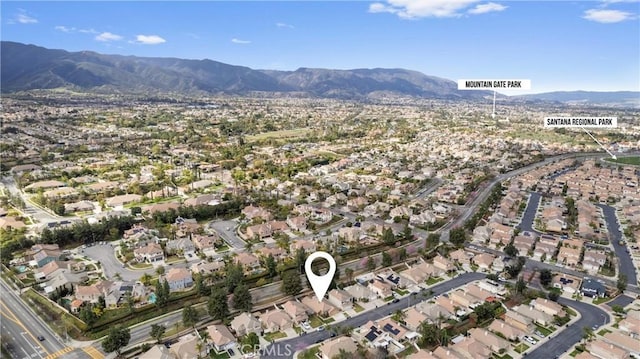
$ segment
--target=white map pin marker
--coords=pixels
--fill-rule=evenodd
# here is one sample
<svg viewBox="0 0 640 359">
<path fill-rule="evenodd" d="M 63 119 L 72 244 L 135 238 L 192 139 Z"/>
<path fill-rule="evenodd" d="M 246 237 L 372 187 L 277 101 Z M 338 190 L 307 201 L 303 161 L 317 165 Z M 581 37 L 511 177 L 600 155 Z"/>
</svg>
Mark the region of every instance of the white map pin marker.
<svg viewBox="0 0 640 359">
<path fill-rule="evenodd" d="M 318 300 L 320 303 L 322 301 L 330 285 L 336 270 L 336 263 L 333 257 L 329 253 L 322 251 L 317 251 L 308 256 L 305 263 L 305 270 L 307 277 Z M 314 274 L 312 270 L 312 262 L 318 258 L 323 258 L 327 260 L 329 264 L 329 269 L 326 275 L 319 276 Z"/>
</svg>

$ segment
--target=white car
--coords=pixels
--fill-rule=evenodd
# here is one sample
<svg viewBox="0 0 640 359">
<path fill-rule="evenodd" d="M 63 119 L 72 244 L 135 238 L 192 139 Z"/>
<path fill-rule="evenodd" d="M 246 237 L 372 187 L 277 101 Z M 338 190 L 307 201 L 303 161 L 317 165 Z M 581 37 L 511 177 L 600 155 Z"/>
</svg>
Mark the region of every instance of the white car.
<svg viewBox="0 0 640 359">
<path fill-rule="evenodd" d="M 311 328 L 310 324 L 307 322 L 303 322 L 302 324 L 301 322 L 301 327 L 305 330 L 310 330 Z"/>
<path fill-rule="evenodd" d="M 536 340 L 533 338 L 529 336 L 524 336 L 523 339 L 529 343 L 533 345 L 537 344 L 537 340 Z"/>
</svg>

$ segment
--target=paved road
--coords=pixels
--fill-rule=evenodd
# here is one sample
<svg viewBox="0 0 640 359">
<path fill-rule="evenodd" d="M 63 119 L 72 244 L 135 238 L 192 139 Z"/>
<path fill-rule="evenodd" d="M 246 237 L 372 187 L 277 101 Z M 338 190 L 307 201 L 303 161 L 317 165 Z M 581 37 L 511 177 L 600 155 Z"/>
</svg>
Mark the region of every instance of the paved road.
<svg viewBox="0 0 640 359">
<path fill-rule="evenodd" d="M 0 307 L 2 343 L 7 349 L 13 358 L 45 358 L 52 359 L 62 355 L 66 358 L 91 358 L 81 350 L 69 347 L 55 334 L 41 318 L 34 314 L 28 306 L 4 280 L 0 280 Z M 45 340 L 39 341 L 38 336 L 42 336 Z"/>
<path fill-rule="evenodd" d="M 122 280 L 129 281 L 134 281 L 139 279 L 145 272 L 154 275 L 155 269 L 153 268 L 137 270 L 133 270 L 128 268 L 124 268 L 122 263 L 116 259 L 114 249 L 108 242 L 107 244 L 101 245 L 96 245 L 82 249 L 82 248 L 77 249 L 80 255 L 85 255 L 96 261 L 100 262 L 104 274 L 107 279 L 113 279 L 116 273 L 119 273 Z M 176 266 L 180 265 L 182 263 L 178 263 L 173 265 Z"/>
<path fill-rule="evenodd" d="M 227 244 L 235 249 L 244 250 L 245 248 L 246 242 L 239 238 L 235 231 L 238 222 L 234 220 L 225 220 L 223 221 L 214 221 L 210 222 L 207 226 L 212 229 L 214 229 Z"/>
<path fill-rule="evenodd" d="M 536 192 L 531 192 L 526 208 L 524 212 L 520 224 L 516 227 L 524 231 L 526 231 L 538 234 L 541 234 L 533 228 L 533 226 L 537 209 L 540 203 L 541 195 Z"/>
<path fill-rule="evenodd" d="M 25 204 L 25 209 L 22 211 L 33 220 L 39 223 L 44 223 L 57 222 L 63 217 L 56 216 L 35 206 L 27 200 L 26 196 L 17 188 L 17 185 L 13 177 L 7 176 L 2 178 L 2 182 L 10 193 L 15 196 L 22 198 Z"/>
<path fill-rule="evenodd" d="M 627 283 L 631 285 L 637 285 L 638 281 L 635 267 L 632 258 L 625 245 L 618 244 L 622 237 L 622 233 L 620 230 L 620 226 L 614 208 L 610 206 L 602 204 L 597 204 L 603 211 L 603 212 L 612 244 L 619 262 L 619 273 L 625 274 L 627 278 Z"/>
<path fill-rule="evenodd" d="M 486 275 L 479 273 L 465 273 L 446 282 L 437 285 L 431 288 L 433 292 L 431 296 L 428 296 L 428 290 L 423 290 L 416 295 L 405 298 L 396 303 L 391 303 L 376 309 L 364 312 L 363 313 L 336 324 L 337 326 L 358 328 L 370 321 L 378 320 L 398 310 L 402 310 L 421 301 L 426 300 L 432 296 L 438 295 L 473 281 L 484 278 Z M 318 342 L 326 340 L 331 337 L 331 330 L 326 330 L 319 332 L 314 332 L 294 338 L 277 342 L 265 348 L 261 358 L 268 359 L 275 359 L 292 358 L 294 352 L 304 349 Z"/>
<path fill-rule="evenodd" d="M 564 353 L 574 345 L 581 341 L 583 333 L 584 327 L 593 328 L 602 326 L 609 322 L 610 318 L 605 311 L 598 307 L 593 305 L 564 298 L 559 298 L 558 303 L 569 306 L 581 314 L 580 319 L 539 347 L 527 354 L 526 358 L 531 359 L 544 359 L 555 358 Z"/>
</svg>

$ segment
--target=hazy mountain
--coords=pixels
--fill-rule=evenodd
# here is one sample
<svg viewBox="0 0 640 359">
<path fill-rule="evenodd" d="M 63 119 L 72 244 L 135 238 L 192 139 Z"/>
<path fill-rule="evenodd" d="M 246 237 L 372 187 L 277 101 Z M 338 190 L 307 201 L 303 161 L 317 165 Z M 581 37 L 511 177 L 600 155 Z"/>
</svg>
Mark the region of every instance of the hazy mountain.
<svg viewBox="0 0 640 359">
<path fill-rule="evenodd" d="M 530 101 L 549 101 L 558 102 L 571 105 L 592 105 L 613 106 L 636 107 L 640 107 L 640 92 L 632 91 L 602 92 L 578 91 L 560 91 L 556 92 L 552 92 L 517 96 L 513 96 L 514 99 L 520 99 Z"/>
<path fill-rule="evenodd" d="M 1 85 L 3 93 L 37 89 L 68 88 L 78 91 L 99 92 L 165 92 L 245 94 L 255 92 L 291 93 L 323 97 L 361 99 L 385 96 L 405 96 L 454 99 L 468 99 L 481 98 L 492 94 L 486 91 L 458 91 L 456 83 L 449 80 L 425 75 L 419 72 L 400 69 L 372 69 L 338 70 L 301 68 L 295 71 L 255 70 L 247 67 L 230 65 L 210 60 L 189 60 L 174 58 L 153 58 L 100 54 L 93 52 L 70 52 L 5 41 L 1 43 Z"/>
</svg>

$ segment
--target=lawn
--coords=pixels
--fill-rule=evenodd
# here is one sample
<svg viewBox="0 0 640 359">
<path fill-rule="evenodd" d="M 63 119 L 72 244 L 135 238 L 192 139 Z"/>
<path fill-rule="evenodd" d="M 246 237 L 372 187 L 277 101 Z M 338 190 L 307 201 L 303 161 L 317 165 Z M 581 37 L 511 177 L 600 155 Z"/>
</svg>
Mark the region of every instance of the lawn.
<svg viewBox="0 0 640 359">
<path fill-rule="evenodd" d="M 319 351 L 319 347 L 316 346 L 316 347 L 306 350 L 300 353 L 299 352 L 298 359 L 317 359 L 317 357 L 316 355 Z"/>
<path fill-rule="evenodd" d="M 605 297 L 603 298 L 598 297 L 598 298 L 593 299 L 593 302 L 591 302 L 595 305 L 597 305 L 610 301 L 612 298 Z"/>
<path fill-rule="evenodd" d="M 311 326 L 311 327 L 316 328 L 322 325 L 324 325 L 324 323 L 321 318 L 316 315 L 314 315 L 309 318 L 309 322 Z"/>
<path fill-rule="evenodd" d="M 515 345 L 514 350 L 518 353 L 520 354 L 526 351 L 529 347 L 527 344 L 523 343 L 518 343 L 520 344 Z"/>
<path fill-rule="evenodd" d="M 549 336 L 553 331 L 552 331 L 547 328 L 536 324 L 536 326 L 537 330 L 541 332 L 545 337 Z"/>
<path fill-rule="evenodd" d="M 230 358 L 230 357 L 227 352 L 222 352 L 224 353 L 218 354 L 214 351 L 216 350 L 211 350 L 209 353 L 209 357 L 213 359 L 226 359 Z"/>
<path fill-rule="evenodd" d="M 324 318 L 324 323 L 328 324 L 333 322 L 336 320 L 332 317 L 330 317 L 325 319 Z"/>
<path fill-rule="evenodd" d="M 632 156 L 628 157 L 624 157 L 618 158 L 615 160 L 609 158 L 605 159 L 610 162 L 618 163 L 622 164 L 639 165 L 640 165 L 640 156 Z"/>
<path fill-rule="evenodd" d="M 601 330 L 597 333 L 597 334 L 601 336 L 603 336 L 608 333 L 613 333 L 609 330 L 607 329 L 603 329 Z"/>
<path fill-rule="evenodd" d="M 409 294 L 409 291 L 406 290 L 396 289 L 395 292 L 402 296 Z"/>
<path fill-rule="evenodd" d="M 433 285 L 443 280 L 442 278 L 438 277 L 432 277 L 428 279 L 427 278 L 426 283 L 428 285 Z"/>
<path fill-rule="evenodd" d="M 389 296 L 385 298 L 384 299 L 385 302 L 387 302 L 391 301 L 395 298 L 392 294 L 391 296 Z"/>
<path fill-rule="evenodd" d="M 353 306 L 353 308 L 356 313 L 359 313 L 365 310 L 364 309 L 361 305 L 357 304 L 359 303 L 354 303 Z"/>
<path fill-rule="evenodd" d="M 505 355 L 501 356 L 497 354 L 493 354 L 493 358 L 500 359 L 513 359 L 513 357 L 508 354 L 503 354 Z"/>
<path fill-rule="evenodd" d="M 268 333 L 264 335 L 264 339 L 270 342 L 277 339 L 286 338 L 287 336 L 285 333 L 281 332 L 271 332 L 273 333 Z"/>
</svg>

